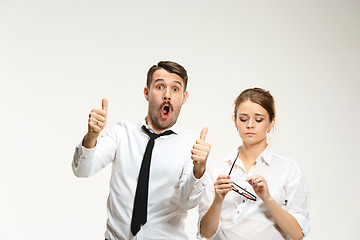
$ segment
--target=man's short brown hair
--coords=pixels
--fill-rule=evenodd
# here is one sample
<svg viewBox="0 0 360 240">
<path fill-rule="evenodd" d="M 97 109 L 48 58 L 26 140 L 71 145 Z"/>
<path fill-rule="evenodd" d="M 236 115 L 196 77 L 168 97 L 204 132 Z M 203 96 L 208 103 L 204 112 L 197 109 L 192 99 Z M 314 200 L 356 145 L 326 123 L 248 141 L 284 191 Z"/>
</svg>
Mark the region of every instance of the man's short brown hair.
<svg viewBox="0 0 360 240">
<path fill-rule="evenodd" d="M 184 91 L 186 90 L 188 78 L 187 72 L 184 67 L 183 68 L 180 64 L 170 61 L 160 61 L 157 65 L 153 65 L 149 70 L 147 76 L 147 86 L 149 89 L 152 81 L 152 79 L 153 75 L 156 70 L 163 69 L 171 73 L 173 73 L 181 77 L 184 83 Z"/>
</svg>

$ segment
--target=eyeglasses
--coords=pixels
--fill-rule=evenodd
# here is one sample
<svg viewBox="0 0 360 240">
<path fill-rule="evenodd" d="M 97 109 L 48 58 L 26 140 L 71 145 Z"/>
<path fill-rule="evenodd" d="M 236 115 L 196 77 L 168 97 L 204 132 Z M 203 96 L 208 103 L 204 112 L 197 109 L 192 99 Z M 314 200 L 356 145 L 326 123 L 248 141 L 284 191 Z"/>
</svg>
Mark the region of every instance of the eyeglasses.
<svg viewBox="0 0 360 240">
<path fill-rule="evenodd" d="M 246 198 L 253 201 L 256 201 L 256 196 L 249 192 L 245 189 L 234 182 L 231 182 L 234 186 L 233 185 L 232 190 L 236 192 Z M 231 173 L 235 163 L 238 158 L 238 155 L 240 154 L 237 154 L 236 158 L 233 163 L 230 170 L 228 175 L 230 176 Z"/>
</svg>

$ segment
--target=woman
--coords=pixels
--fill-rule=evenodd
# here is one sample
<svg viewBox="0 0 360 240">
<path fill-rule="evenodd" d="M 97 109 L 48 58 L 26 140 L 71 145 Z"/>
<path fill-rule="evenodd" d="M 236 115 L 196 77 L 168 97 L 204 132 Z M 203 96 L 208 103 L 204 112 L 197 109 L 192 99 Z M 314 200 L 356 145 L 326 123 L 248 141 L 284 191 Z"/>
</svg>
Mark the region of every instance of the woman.
<svg viewBox="0 0 360 240">
<path fill-rule="evenodd" d="M 271 240 L 276 239 L 302 239 L 309 231 L 309 209 L 310 195 L 303 172 L 296 162 L 274 152 L 267 143 L 267 134 L 273 129 L 275 122 L 275 108 L 273 98 L 269 92 L 259 88 L 244 90 L 235 100 L 234 115 L 234 122 L 243 143 L 238 149 L 225 158 L 215 164 L 213 168 L 209 170 L 207 189 L 199 206 L 199 231 L 198 238 L 225 239 Z"/>
</svg>

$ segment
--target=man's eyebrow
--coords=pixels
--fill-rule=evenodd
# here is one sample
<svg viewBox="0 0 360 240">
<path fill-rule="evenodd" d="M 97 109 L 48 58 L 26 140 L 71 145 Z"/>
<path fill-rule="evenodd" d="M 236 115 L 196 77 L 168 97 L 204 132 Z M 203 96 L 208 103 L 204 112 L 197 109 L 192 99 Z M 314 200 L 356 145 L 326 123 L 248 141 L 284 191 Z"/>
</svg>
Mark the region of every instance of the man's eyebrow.
<svg viewBox="0 0 360 240">
<path fill-rule="evenodd" d="M 155 83 L 160 82 L 164 82 L 165 80 L 160 78 L 158 79 L 157 79 L 153 82 Z M 174 81 L 173 82 L 180 85 L 181 87 L 182 85 L 183 84 L 179 81 L 176 80 Z"/>
<path fill-rule="evenodd" d="M 163 83 L 164 79 L 157 79 L 153 82 L 155 83 L 161 81 L 162 81 Z"/>
<path fill-rule="evenodd" d="M 176 83 L 180 85 L 181 87 L 182 85 L 183 84 L 179 81 L 173 81 Z"/>
</svg>

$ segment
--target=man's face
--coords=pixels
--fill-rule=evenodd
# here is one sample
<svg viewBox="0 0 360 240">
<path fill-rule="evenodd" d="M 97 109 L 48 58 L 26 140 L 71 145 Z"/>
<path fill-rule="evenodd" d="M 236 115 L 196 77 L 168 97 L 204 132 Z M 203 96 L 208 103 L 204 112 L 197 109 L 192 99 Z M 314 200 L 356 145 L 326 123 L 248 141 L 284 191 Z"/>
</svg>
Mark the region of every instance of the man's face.
<svg viewBox="0 0 360 240">
<path fill-rule="evenodd" d="M 188 92 L 184 90 L 184 83 L 181 77 L 174 73 L 170 73 L 163 69 L 159 69 L 154 72 L 151 83 L 150 88 L 146 87 L 144 89 L 144 94 L 146 99 L 149 103 L 148 107 L 147 124 L 151 126 L 156 133 L 159 133 L 164 130 L 169 128 L 175 124 L 180 113 L 181 107 L 186 101 L 188 96 Z"/>
</svg>

